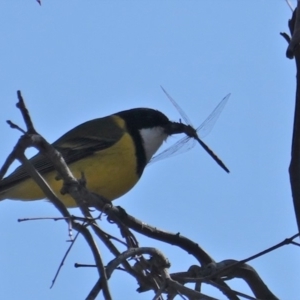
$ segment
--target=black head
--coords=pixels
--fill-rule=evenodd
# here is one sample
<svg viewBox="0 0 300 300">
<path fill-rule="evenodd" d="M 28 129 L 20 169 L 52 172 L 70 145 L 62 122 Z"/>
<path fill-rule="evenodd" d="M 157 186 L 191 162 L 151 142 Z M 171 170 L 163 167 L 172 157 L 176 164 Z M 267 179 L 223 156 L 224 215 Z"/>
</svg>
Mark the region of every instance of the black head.
<svg viewBox="0 0 300 300">
<path fill-rule="evenodd" d="M 114 114 L 118 116 L 119 116 L 125 120 L 128 127 L 131 128 L 140 129 L 156 127 L 161 127 L 165 128 L 170 122 L 168 118 L 162 113 L 160 111 L 148 108 L 136 108 L 134 109 L 127 110 Z"/>
</svg>

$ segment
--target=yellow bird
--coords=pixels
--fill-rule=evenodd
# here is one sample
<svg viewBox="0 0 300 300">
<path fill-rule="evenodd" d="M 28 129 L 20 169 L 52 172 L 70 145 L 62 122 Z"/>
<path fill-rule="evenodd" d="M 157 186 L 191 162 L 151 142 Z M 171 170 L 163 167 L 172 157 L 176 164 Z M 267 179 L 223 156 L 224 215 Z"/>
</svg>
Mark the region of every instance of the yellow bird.
<svg viewBox="0 0 300 300">
<path fill-rule="evenodd" d="M 137 108 L 119 112 L 109 116 L 88 121 L 76 127 L 69 131 L 52 144 L 61 153 L 73 174 L 78 179 L 83 171 L 87 182 L 87 188 L 91 191 L 100 195 L 109 200 L 113 200 L 128 192 L 139 180 L 147 164 L 168 136 L 175 134 L 183 133 L 194 138 L 200 143 L 225 171 L 229 172 L 225 166 L 217 157 L 199 138 L 195 129 L 180 122 L 172 122 L 161 112 L 153 109 L 145 108 Z M 0 182 L 0 200 L 8 199 L 19 200 L 35 200 L 44 199 L 45 195 L 36 183 L 27 174 L 25 168 L 21 165 L 15 171 Z M 37 154 L 29 160 L 41 174 L 67 207 L 76 207 L 75 201 L 68 195 L 60 195 L 60 190 L 63 184 L 55 179 L 57 174 L 51 162 L 41 154 Z"/>
</svg>

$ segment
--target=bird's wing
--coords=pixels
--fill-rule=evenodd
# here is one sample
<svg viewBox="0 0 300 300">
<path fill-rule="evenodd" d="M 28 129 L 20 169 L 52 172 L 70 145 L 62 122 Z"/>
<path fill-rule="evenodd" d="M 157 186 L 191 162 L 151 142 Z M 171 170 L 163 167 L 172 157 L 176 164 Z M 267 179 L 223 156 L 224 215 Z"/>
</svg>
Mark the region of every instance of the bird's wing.
<svg viewBox="0 0 300 300">
<path fill-rule="evenodd" d="M 110 147 L 118 141 L 122 137 L 124 130 L 116 125 L 108 116 L 104 118 L 97 119 L 81 124 L 68 132 L 52 144 L 56 150 L 58 150 L 62 155 L 67 164 L 73 163 L 79 160 L 89 156 L 99 151 L 104 150 Z M 21 165 L 11 174 L 0 182 L 0 191 L 9 187 L 29 177 L 24 167 Z M 53 171 L 54 167 L 49 159 L 38 153 L 29 160 L 37 170 L 42 174 Z"/>
</svg>

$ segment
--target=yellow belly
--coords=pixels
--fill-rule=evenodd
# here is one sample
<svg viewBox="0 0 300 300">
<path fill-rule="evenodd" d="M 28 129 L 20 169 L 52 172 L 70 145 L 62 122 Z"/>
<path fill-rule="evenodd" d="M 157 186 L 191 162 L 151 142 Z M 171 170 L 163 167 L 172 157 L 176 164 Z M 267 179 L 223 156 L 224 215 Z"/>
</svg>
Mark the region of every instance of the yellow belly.
<svg viewBox="0 0 300 300">
<path fill-rule="evenodd" d="M 80 178 L 83 171 L 87 182 L 87 188 L 91 191 L 96 193 L 104 197 L 109 200 L 113 200 L 121 196 L 130 190 L 136 184 L 139 179 L 137 172 L 137 164 L 134 144 L 129 134 L 125 133 L 119 141 L 109 148 L 98 152 L 91 156 L 80 160 L 69 165 L 69 167 L 75 177 Z M 32 179 L 27 179 L 8 190 L 5 195 L 7 199 L 30 200 L 38 200 L 46 197 L 41 190 Z M 72 207 L 76 206 L 75 201 L 68 195 L 61 195 L 60 190 L 62 186 L 62 181 L 55 180 L 56 172 L 52 172 L 44 175 L 45 179 L 57 195 L 67 207 Z"/>
</svg>

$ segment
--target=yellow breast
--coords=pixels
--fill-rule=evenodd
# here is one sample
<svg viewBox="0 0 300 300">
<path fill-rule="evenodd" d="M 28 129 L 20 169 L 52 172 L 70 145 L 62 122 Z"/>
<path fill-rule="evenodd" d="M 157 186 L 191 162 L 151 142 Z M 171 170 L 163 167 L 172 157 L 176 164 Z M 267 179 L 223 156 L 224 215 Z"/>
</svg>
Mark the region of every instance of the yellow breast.
<svg viewBox="0 0 300 300">
<path fill-rule="evenodd" d="M 110 200 L 114 200 L 127 192 L 136 184 L 139 179 L 137 172 L 137 163 L 134 142 L 129 134 L 125 132 L 119 141 L 109 148 L 98 152 L 86 158 L 80 160 L 69 165 L 70 169 L 76 178 L 80 178 L 83 171 L 87 181 L 87 188 L 91 191 L 96 193 Z M 45 197 L 43 193 L 32 179 L 27 179 L 8 191 L 6 195 L 8 199 L 33 200 L 41 199 Z M 67 207 L 77 206 L 74 201 L 69 195 L 61 195 L 60 190 L 62 186 L 62 181 L 55 180 L 56 172 L 51 172 L 43 176 L 54 191 Z"/>
</svg>

